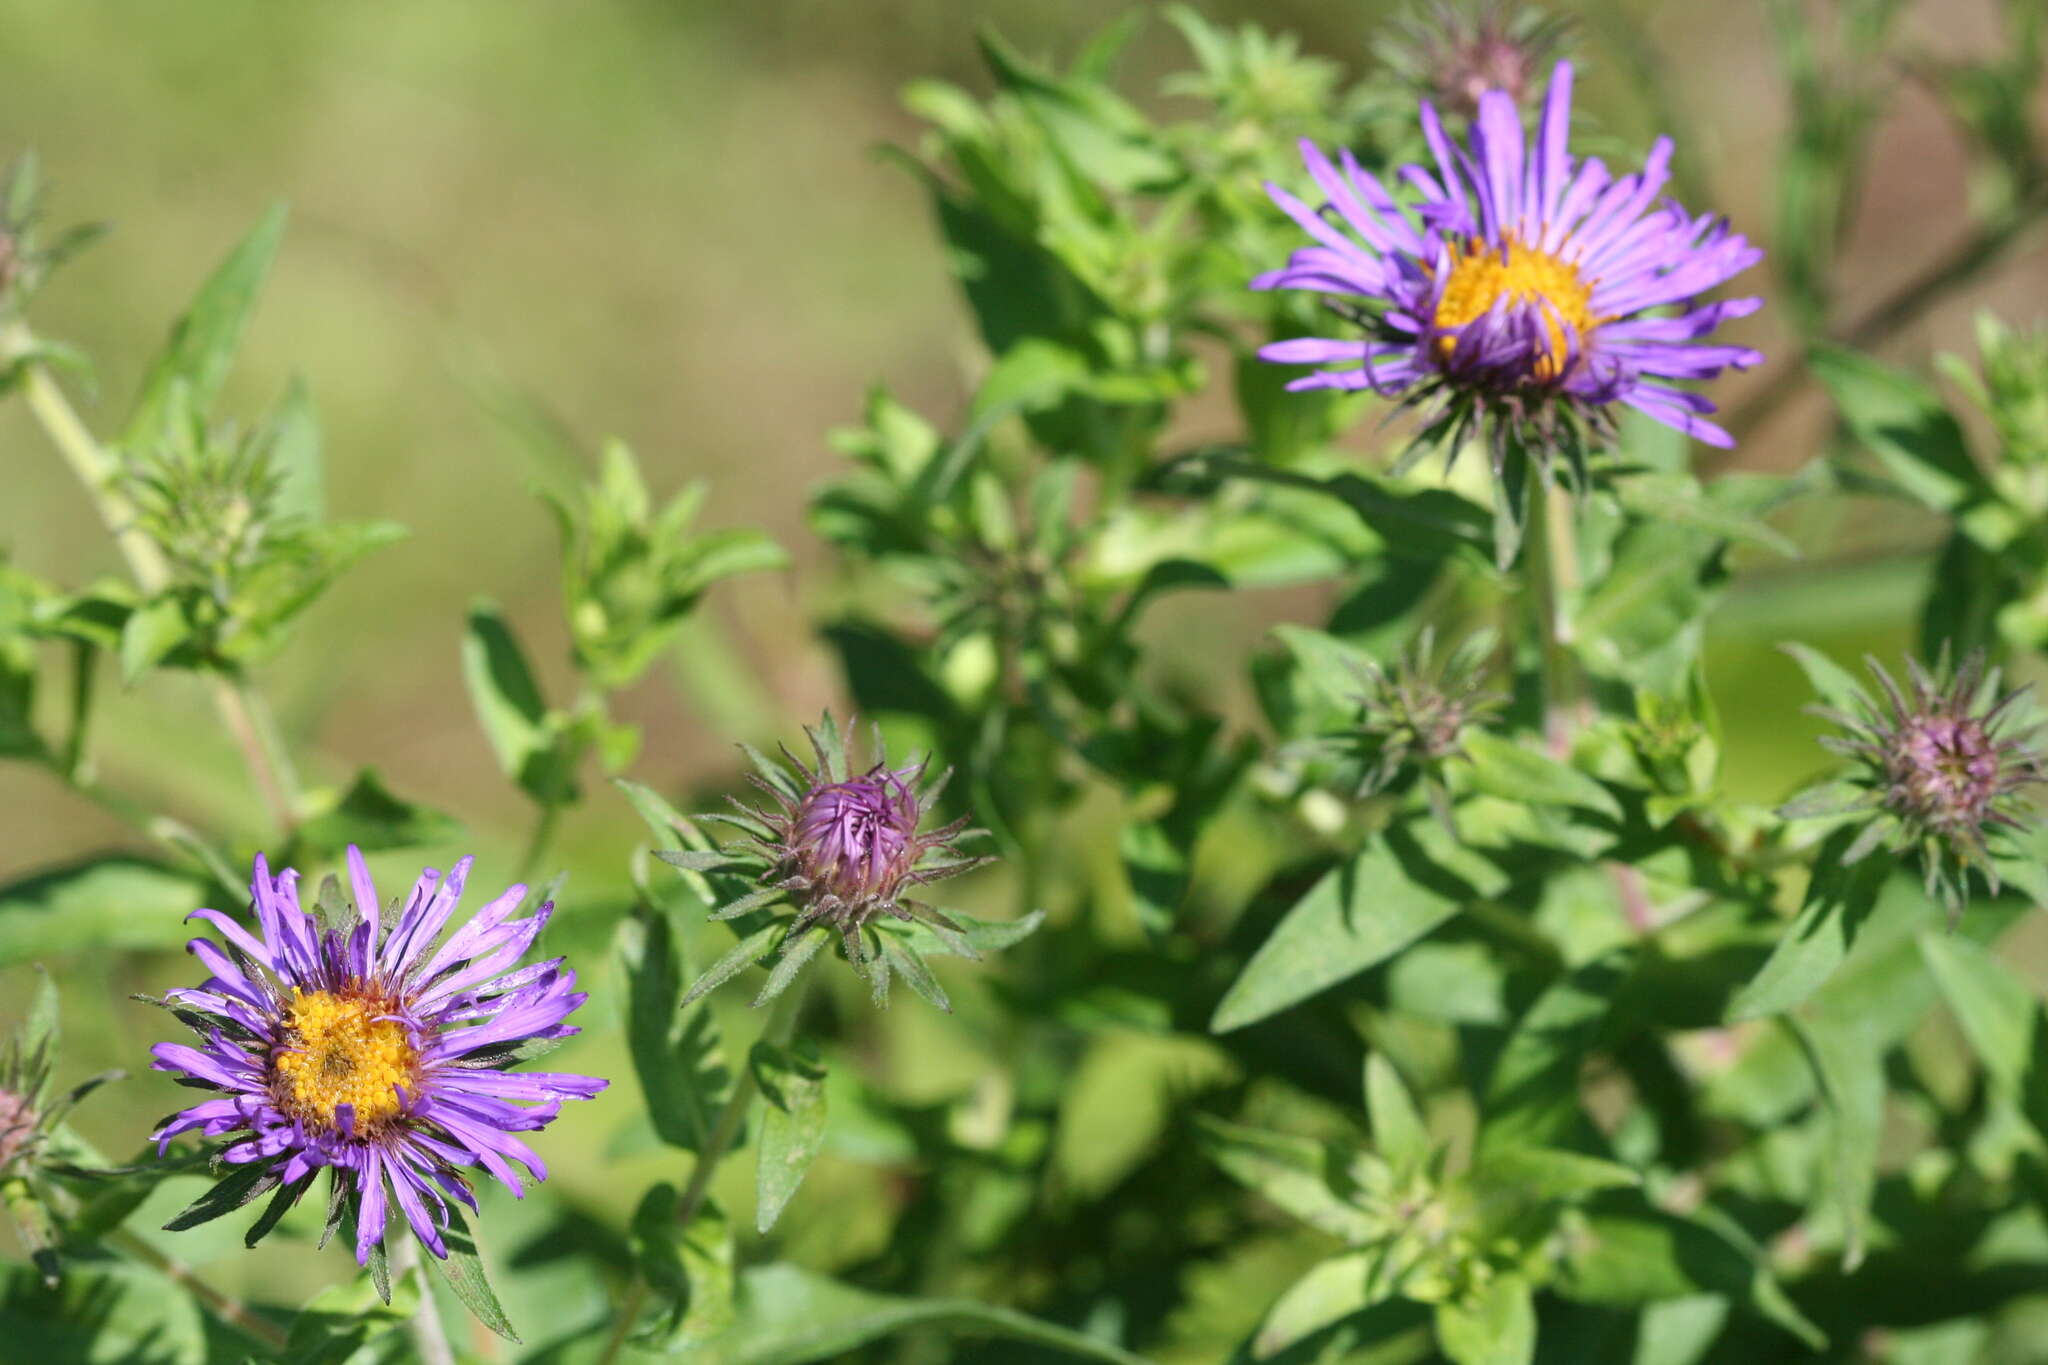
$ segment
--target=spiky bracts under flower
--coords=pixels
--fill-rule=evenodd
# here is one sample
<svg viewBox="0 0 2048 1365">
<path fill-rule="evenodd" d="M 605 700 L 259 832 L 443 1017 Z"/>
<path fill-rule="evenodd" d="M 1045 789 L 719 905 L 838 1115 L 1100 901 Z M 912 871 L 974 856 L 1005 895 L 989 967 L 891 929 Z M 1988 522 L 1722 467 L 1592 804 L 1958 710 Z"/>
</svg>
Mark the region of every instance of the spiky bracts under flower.
<svg viewBox="0 0 2048 1365">
<path fill-rule="evenodd" d="M 51 1179 L 97 1178 L 101 1172 L 80 1169 L 52 1155 L 49 1139 L 79 1101 L 101 1085 L 124 1074 L 114 1070 L 92 1077 L 60 1095 L 54 1090 L 57 1044 L 57 995 L 51 978 L 43 973 L 22 1027 L 0 1047 L 0 1206 L 6 1207 L 16 1233 L 47 1285 L 56 1285 L 59 1273 L 57 1224 L 52 1209 L 64 1202 L 53 1190 Z"/>
<path fill-rule="evenodd" d="M 1438 657 L 1434 627 L 1425 627 L 1389 668 L 1369 659 L 1357 668 L 1363 689 L 1356 697 L 1360 712 L 1356 726 L 1321 737 L 1321 743 L 1361 762 L 1362 771 L 1355 794 L 1362 798 L 1388 789 L 1405 771 L 1420 776 L 1437 819 L 1455 834 L 1448 795 L 1440 775 L 1443 763 L 1460 752 L 1462 737 L 1469 726 L 1482 722 L 1505 704 L 1505 696 L 1490 689 L 1486 662 L 1495 640 L 1488 631 L 1475 632 Z"/>
<path fill-rule="evenodd" d="M 1879 689 L 1878 697 L 1858 690 L 1852 711 L 1816 705 L 1807 710 L 1841 728 L 1842 734 L 1822 737 L 1822 746 L 1857 763 L 1845 793 L 1838 784 L 1794 801 L 1779 812 L 1787 818 L 1860 813 L 1870 821 L 1843 854 L 1844 863 L 1855 863 L 1880 847 L 1921 858 L 1928 894 L 1941 900 L 1953 923 L 1966 902 L 1968 869 L 1975 867 L 1996 894 L 2001 882 L 1992 855 L 1992 842 L 2029 824 L 2033 811 L 2024 789 L 2048 780 L 2048 769 L 2035 742 L 2042 726 L 2022 718 L 2026 687 L 2001 692 L 1999 671 L 1986 669 L 1984 654 L 1976 650 L 1951 671 L 1946 649 L 1932 673 L 1909 656 L 1904 687 L 1872 657 L 1864 660 Z"/>
<path fill-rule="evenodd" d="M 717 849 L 661 851 L 658 856 L 687 872 L 702 872 L 717 906 L 711 918 L 729 920 L 760 913 L 767 921 L 693 985 L 685 1000 L 693 1000 L 768 951 L 777 953 L 777 964 L 755 1004 L 780 994 L 833 934 L 853 968 L 871 983 L 878 1004 L 885 1004 L 892 972 L 942 1008 L 950 1008 L 921 956 L 935 950 L 975 958 L 989 927 L 920 899 L 921 888 L 995 861 L 994 857 L 962 853 L 956 843 L 975 834 L 966 815 L 934 829 L 921 829 L 950 776 L 950 769 L 931 776 L 928 757 L 892 768 L 876 730 L 869 766 L 855 770 L 835 721 L 828 713 L 817 728 L 805 728 L 813 757 L 808 763 L 783 747 L 781 762 L 745 748 L 756 769 L 747 780 L 769 799 L 754 807 L 733 798 L 730 810 L 702 817 L 730 825 L 746 837 Z M 792 912 L 785 922 L 773 914 L 785 906 Z"/>
<path fill-rule="evenodd" d="M 516 1135 L 546 1128 L 567 1100 L 591 1098 L 607 1086 L 605 1079 L 565 1073 L 511 1071 L 510 1065 L 580 1031 L 565 1021 L 585 1000 L 563 958 L 519 965 L 553 912 L 552 901 L 517 919 L 528 889 L 517 883 L 448 932 L 473 859 L 464 857 L 445 875 L 426 868 L 406 899 L 384 910 L 359 850 L 348 849 L 348 892 L 328 877 L 312 912 L 301 907 L 295 869 L 274 875 L 259 853 L 251 886 L 256 932 L 216 909 L 195 910 L 224 940 L 194 939 L 187 946 L 212 974 L 199 988 L 171 990 L 162 1001 L 198 1034 L 201 1045 L 157 1044 L 153 1066 L 217 1096 L 170 1117 L 153 1135 L 161 1147 L 185 1132 L 227 1140 L 214 1154 L 225 1178 L 169 1226 L 175 1229 L 220 1216 L 268 1189 L 277 1193 L 248 1236 L 252 1246 L 326 1169 L 331 1179 L 328 1237 L 352 1214 L 359 1263 L 381 1254 L 388 1209 L 394 1204 L 420 1242 L 438 1258 L 450 1255 L 443 1233 L 462 1226 L 457 1204 L 477 1207 L 465 1168 L 481 1168 L 519 1196 L 548 1174 L 542 1159 Z"/>
<path fill-rule="evenodd" d="M 1426 0 L 1394 23 L 1391 36 L 1375 45 L 1381 58 L 1414 89 L 1440 107 L 1469 120 L 1477 114 L 1481 97 L 1488 90 L 1500 90 L 1520 105 L 1532 95 L 1542 72 L 1558 57 L 1570 30 L 1569 22 L 1513 0 Z"/>
</svg>

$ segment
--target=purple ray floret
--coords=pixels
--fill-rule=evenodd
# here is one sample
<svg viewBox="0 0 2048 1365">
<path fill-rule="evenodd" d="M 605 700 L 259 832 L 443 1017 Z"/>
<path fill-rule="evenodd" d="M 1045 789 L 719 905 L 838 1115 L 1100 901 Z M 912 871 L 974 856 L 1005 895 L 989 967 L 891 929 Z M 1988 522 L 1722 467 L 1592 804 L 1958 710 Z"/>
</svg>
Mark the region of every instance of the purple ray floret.
<svg viewBox="0 0 2048 1365">
<path fill-rule="evenodd" d="M 1434 107 L 1424 101 L 1419 114 L 1434 166 L 1405 165 L 1392 189 L 1341 150 L 1337 164 L 1311 142 L 1302 144 L 1307 171 L 1326 200 L 1319 210 L 1274 185 L 1271 197 L 1316 243 L 1295 251 L 1285 267 L 1254 279 L 1256 289 L 1299 289 L 1338 297 L 1337 310 L 1364 323 L 1363 336 L 1280 340 L 1259 351 L 1265 361 L 1326 367 L 1292 381 L 1290 389 L 1368 389 L 1449 403 L 1468 399 L 1497 426 L 1542 424 L 1562 413 L 1604 426 L 1620 403 L 1708 444 L 1731 446 L 1729 433 L 1706 418 L 1714 405 L 1677 384 L 1759 364 L 1760 352 L 1703 340 L 1722 322 L 1757 311 L 1758 297 L 1702 302 L 1700 297 L 1760 260 L 1762 252 L 1715 215 L 1693 216 L 1671 199 L 1659 201 L 1673 147 L 1659 138 L 1641 171 L 1616 179 L 1598 158 L 1574 159 L 1567 150 L 1573 69 L 1562 61 L 1554 69 L 1534 140 L 1526 136 L 1512 96 L 1496 89 L 1481 94 L 1468 147 L 1451 142 Z"/>
<path fill-rule="evenodd" d="M 254 933 L 216 909 L 193 912 L 219 932 L 223 943 L 194 938 L 187 947 L 212 973 L 199 988 L 169 991 L 165 999 L 199 1034 L 199 1045 L 158 1044 L 152 1066 L 220 1095 L 175 1114 L 154 1134 L 161 1150 L 184 1132 L 225 1140 L 217 1159 L 231 1167 L 264 1166 L 257 1189 L 282 1185 L 281 1197 L 295 1198 L 322 1168 L 336 1184 L 337 1202 L 355 1212 L 357 1260 L 366 1264 L 383 1235 L 392 1202 L 431 1253 L 445 1258 L 450 1198 L 476 1208 L 465 1168 L 481 1168 L 522 1196 L 527 1180 L 545 1180 L 546 1165 L 516 1134 L 537 1131 L 556 1118 L 563 1100 L 592 1098 L 608 1082 L 575 1074 L 505 1070 L 533 1045 L 579 1032 L 565 1021 L 586 999 L 562 958 L 519 966 L 553 911 L 551 901 L 519 919 L 527 888 L 516 884 L 449 932 L 472 859 L 464 857 L 446 876 L 427 868 L 394 918 L 383 914 L 363 857 L 349 848 L 346 923 L 330 923 L 301 907 L 294 869 L 273 876 L 262 854 L 255 859 L 252 886 Z"/>
</svg>

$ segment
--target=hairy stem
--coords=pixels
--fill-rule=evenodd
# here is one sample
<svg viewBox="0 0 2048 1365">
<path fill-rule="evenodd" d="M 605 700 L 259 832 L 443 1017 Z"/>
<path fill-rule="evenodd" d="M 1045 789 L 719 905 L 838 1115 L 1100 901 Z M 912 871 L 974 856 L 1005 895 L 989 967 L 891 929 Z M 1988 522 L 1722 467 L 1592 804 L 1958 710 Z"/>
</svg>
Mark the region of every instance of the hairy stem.
<svg viewBox="0 0 2048 1365">
<path fill-rule="evenodd" d="M 155 593 L 171 582 L 170 568 L 158 547 L 137 527 L 136 509 L 119 485 L 120 464 L 85 425 L 45 365 L 30 360 L 21 367 L 21 385 L 32 414 L 83 485 L 122 554 L 137 585 L 147 593 Z M 267 707 L 245 680 L 220 677 L 214 687 L 216 705 L 244 757 L 269 812 L 281 830 L 289 832 L 296 822 L 297 781 Z M 18 325 L 0 337 L 0 354 L 25 349 L 28 337 Z M 82 721 L 73 722 L 82 733 Z"/>
<path fill-rule="evenodd" d="M 1576 590 L 1578 576 L 1576 542 L 1571 495 L 1559 485 L 1539 489 L 1531 499 L 1528 538 L 1522 557 L 1530 608 L 1539 642 L 1544 732 L 1547 748 L 1553 757 L 1564 758 L 1582 719 L 1584 704 L 1576 660 L 1572 652 L 1573 630 L 1566 604 L 1566 595 Z"/>
<path fill-rule="evenodd" d="M 422 1271 L 420 1306 L 407 1325 L 407 1332 L 413 1344 L 421 1365 L 455 1365 L 455 1357 L 430 1284 Z M 415 1237 L 402 1234 L 389 1243 L 392 1271 L 400 1277 L 422 1266 Z"/>
<path fill-rule="evenodd" d="M 749 1108 L 758 1090 L 758 1081 L 752 1066 L 742 1066 L 729 1097 L 719 1114 L 692 1171 L 691 1179 L 677 1202 L 676 1222 L 686 1228 L 701 1210 L 719 1166 L 743 1126 Z M 776 1000 L 759 1041 L 779 1045 L 787 1042 L 794 1033 L 810 977 L 802 976 Z M 614 1328 L 596 1365 L 612 1365 L 646 1302 L 647 1288 L 644 1278 L 636 1277 L 615 1321 Z"/>
<path fill-rule="evenodd" d="M 282 1350 L 287 1344 L 287 1334 L 282 1327 L 253 1312 L 244 1304 L 209 1285 L 190 1268 L 166 1255 L 144 1239 L 124 1227 L 116 1227 L 106 1239 L 130 1258 L 147 1265 L 189 1292 L 218 1319 L 274 1350 Z"/>
</svg>

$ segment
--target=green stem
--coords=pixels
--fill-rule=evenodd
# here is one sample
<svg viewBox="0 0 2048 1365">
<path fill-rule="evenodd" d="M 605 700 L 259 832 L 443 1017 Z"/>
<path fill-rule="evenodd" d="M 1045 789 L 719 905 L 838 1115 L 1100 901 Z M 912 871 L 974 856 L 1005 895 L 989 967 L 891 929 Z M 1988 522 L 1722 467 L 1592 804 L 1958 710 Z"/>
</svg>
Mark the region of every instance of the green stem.
<svg viewBox="0 0 2048 1365">
<path fill-rule="evenodd" d="M 758 1080 L 752 1066 L 744 1066 L 734 1084 L 733 1091 L 717 1117 L 677 1205 L 676 1222 L 686 1229 L 703 1207 L 718 1168 L 744 1124 L 747 1113 L 758 1090 Z M 803 975 L 776 1000 L 759 1040 L 776 1046 L 786 1043 L 793 1036 L 810 978 Z M 613 1331 L 595 1365 L 613 1365 L 648 1296 L 645 1279 L 637 1277 L 618 1312 Z"/>
<path fill-rule="evenodd" d="M 137 585 L 148 595 L 162 590 L 171 580 L 171 568 L 159 549 L 138 526 L 136 508 L 120 488 L 120 463 L 91 433 L 44 364 L 30 360 L 20 368 L 24 397 L 41 427 L 83 485 L 122 554 Z M 273 819 L 287 834 L 295 825 L 297 782 L 267 707 L 244 680 L 220 678 L 215 685 L 215 702 L 240 749 Z M 26 351 L 31 337 L 18 323 L 0 335 L 0 355 Z M 74 733 L 82 733 L 83 723 L 74 719 Z"/>
<path fill-rule="evenodd" d="M 1528 539 L 1523 555 L 1529 603 L 1539 641 L 1544 733 L 1552 757 L 1564 758 L 1584 717 L 1584 698 L 1573 648 L 1573 630 L 1566 599 L 1578 588 L 1577 554 L 1571 495 L 1559 485 L 1538 489 L 1531 499 Z"/>
<path fill-rule="evenodd" d="M 73 640 L 71 654 L 73 667 L 69 722 L 60 761 L 64 772 L 72 781 L 84 781 L 87 776 L 85 753 L 92 714 L 96 680 L 96 652 L 94 646 L 83 640 Z"/>
<path fill-rule="evenodd" d="M 517 880 L 531 882 L 551 843 L 557 825 L 561 807 L 552 801 L 540 804 L 536 820 L 518 864 Z"/>
<path fill-rule="evenodd" d="M 407 1332 L 413 1343 L 421 1365 L 455 1365 L 455 1357 L 430 1284 L 422 1271 L 419 1308 L 407 1324 Z M 421 1267 L 417 1240 L 409 1235 L 401 1235 L 390 1241 L 391 1267 L 395 1275 L 402 1276 Z"/>
<path fill-rule="evenodd" d="M 226 1295 L 205 1282 L 190 1268 L 166 1255 L 141 1237 L 125 1228 L 117 1226 L 106 1238 L 132 1259 L 148 1265 L 189 1292 L 217 1318 L 275 1351 L 282 1351 L 288 1344 L 287 1334 L 282 1327 L 256 1314 L 239 1301 Z"/>
</svg>

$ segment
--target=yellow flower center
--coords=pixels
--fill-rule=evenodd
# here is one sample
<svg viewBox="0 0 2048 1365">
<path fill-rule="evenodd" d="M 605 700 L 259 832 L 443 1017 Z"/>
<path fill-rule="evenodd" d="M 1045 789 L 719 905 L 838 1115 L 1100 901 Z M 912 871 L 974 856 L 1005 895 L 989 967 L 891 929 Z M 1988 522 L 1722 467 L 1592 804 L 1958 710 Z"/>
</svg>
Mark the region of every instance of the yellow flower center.
<svg viewBox="0 0 2048 1365">
<path fill-rule="evenodd" d="M 1582 279 L 1575 266 L 1543 251 L 1527 247 L 1511 235 L 1504 239 L 1505 253 L 1481 240 L 1470 241 L 1453 260 L 1434 319 L 1438 328 L 1461 326 L 1485 315 L 1503 297 L 1514 303 L 1548 303 L 1543 315 L 1550 343 L 1548 354 L 1537 361 L 1536 377 L 1547 380 L 1558 376 L 1568 355 L 1566 323 L 1577 332 L 1581 344 L 1601 320 L 1591 313 L 1592 284 Z M 1456 337 L 1439 338 L 1440 354 L 1448 358 L 1456 347 Z"/>
<path fill-rule="evenodd" d="M 284 1042 L 272 1056 L 273 1092 L 281 1108 L 319 1130 L 337 1129 L 336 1110 L 341 1105 L 352 1105 L 356 1132 L 371 1129 L 398 1114 L 400 1103 L 395 1087 L 404 1086 L 411 1092 L 416 1085 L 419 1058 L 402 1024 L 386 1016 L 392 1012 L 390 1001 L 347 993 L 296 991 L 283 1013 Z"/>
</svg>

